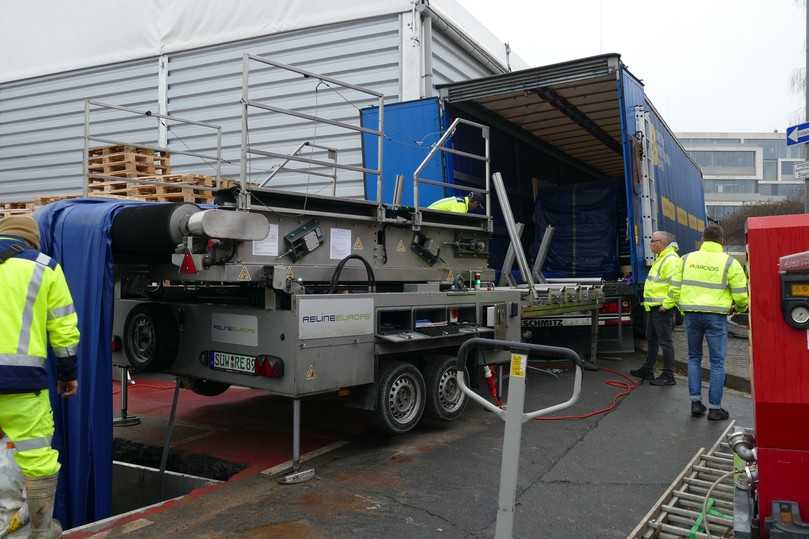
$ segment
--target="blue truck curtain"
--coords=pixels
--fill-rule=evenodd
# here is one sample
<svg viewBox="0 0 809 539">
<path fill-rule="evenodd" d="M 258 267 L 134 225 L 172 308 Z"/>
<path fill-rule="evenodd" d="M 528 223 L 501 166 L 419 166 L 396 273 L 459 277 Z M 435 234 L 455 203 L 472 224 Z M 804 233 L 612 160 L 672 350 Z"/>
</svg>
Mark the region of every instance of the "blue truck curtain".
<svg viewBox="0 0 809 539">
<path fill-rule="evenodd" d="M 74 398 L 63 400 L 56 393 L 56 382 L 53 356 L 48 361 L 51 397 L 55 424 L 54 446 L 60 453 L 61 469 L 55 509 L 55 515 L 66 529 L 108 517 L 111 511 L 112 451 L 112 382 L 111 347 L 114 291 L 110 231 L 115 214 L 129 203 L 103 201 L 95 198 L 55 202 L 34 213 L 40 227 L 42 251 L 57 260 L 63 269 L 73 297 L 82 339 L 78 348 L 78 369 L 79 391 Z"/>
</svg>

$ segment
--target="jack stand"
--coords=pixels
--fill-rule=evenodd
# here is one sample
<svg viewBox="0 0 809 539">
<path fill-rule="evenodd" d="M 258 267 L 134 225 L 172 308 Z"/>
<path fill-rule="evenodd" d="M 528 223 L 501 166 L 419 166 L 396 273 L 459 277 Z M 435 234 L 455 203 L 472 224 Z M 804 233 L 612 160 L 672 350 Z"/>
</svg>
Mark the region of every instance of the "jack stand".
<svg viewBox="0 0 809 539">
<path fill-rule="evenodd" d="M 121 413 L 120 417 L 113 418 L 113 427 L 127 427 L 137 425 L 141 423 L 141 418 L 137 416 L 128 416 L 127 412 L 128 408 L 128 396 L 129 372 L 126 367 L 121 367 L 121 395 L 120 399 L 121 403 L 120 407 Z"/>
<path fill-rule="evenodd" d="M 159 474 L 160 476 L 160 493 L 162 498 L 164 491 L 164 479 L 170 448 L 176 417 L 176 412 L 178 404 L 180 390 L 181 386 L 180 379 L 176 377 L 175 387 L 170 415 L 162 451 Z"/>
<path fill-rule="evenodd" d="M 301 403 L 299 399 L 293 399 L 293 437 L 292 468 L 291 473 L 285 475 L 277 481 L 281 484 L 296 484 L 305 482 L 311 480 L 315 475 L 315 468 L 310 468 L 303 470 L 300 469 L 301 462 L 300 447 Z"/>
</svg>

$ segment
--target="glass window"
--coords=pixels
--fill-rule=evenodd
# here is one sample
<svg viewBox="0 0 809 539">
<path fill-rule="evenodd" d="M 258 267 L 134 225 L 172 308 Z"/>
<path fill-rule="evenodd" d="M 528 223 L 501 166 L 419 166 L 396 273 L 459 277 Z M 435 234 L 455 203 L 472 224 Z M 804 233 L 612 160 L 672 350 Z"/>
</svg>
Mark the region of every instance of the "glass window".
<svg viewBox="0 0 809 539">
<path fill-rule="evenodd" d="M 755 152 L 751 151 L 689 151 L 688 153 L 706 175 L 755 175 Z"/>
<path fill-rule="evenodd" d="M 741 144 L 741 139 L 737 138 L 679 138 L 680 144 L 693 146 L 706 145 L 736 145 Z"/>
<path fill-rule="evenodd" d="M 715 206 L 709 205 L 706 207 L 708 216 L 717 221 L 722 221 L 737 212 L 743 206 L 726 206 L 728 205 Z"/>
<path fill-rule="evenodd" d="M 804 195 L 804 185 L 794 185 L 788 184 L 786 185 L 779 185 L 779 195 L 787 197 L 793 199 L 802 199 Z"/>
<path fill-rule="evenodd" d="M 759 183 L 758 188 L 758 193 L 762 195 L 774 196 L 778 194 L 777 185 L 771 184 L 767 184 Z"/>
<path fill-rule="evenodd" d="M 767 159 L 763 160 L 763 179 L 769 181 L 777 181 L 777 160 Z"/>
<path fill-rule="evenodd" d="M 755 193 L 756 184 L 756 180 L 704 180 L 704 191 L 707 193 Z"/>
<path fill-rule="evenodd" d="M 805 158 L 804 149 L 805 145 L 801 144 L 802 145 L 792 145 L 787 147 L 787 151 L 786 156 L 788 158 Z"/>
<path fill-rule="evenodd" d="M 781 180 L 795 179 L 794 172 L 795 161 L 781 161 Z"/>
<path fill-rule="evenodd" d="M 787 155 L 787 147 L 785 139 L 745 139 L 743 144 L 746 146 L 757 146 L 763 148 L 763 159 L 772 159 L 785 158 Z"/>
</svg>

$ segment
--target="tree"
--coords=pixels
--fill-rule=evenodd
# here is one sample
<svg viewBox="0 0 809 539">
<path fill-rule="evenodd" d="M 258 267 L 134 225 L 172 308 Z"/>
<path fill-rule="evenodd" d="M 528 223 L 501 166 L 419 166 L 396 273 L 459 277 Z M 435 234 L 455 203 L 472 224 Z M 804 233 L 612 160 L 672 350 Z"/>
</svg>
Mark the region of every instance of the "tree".
<svg viewBox="0 0 809 539">
<path fill-rule="evenodd" d="M 782 201 L 762 203 L 745 206 L 741 209 L 721 222 L 721 224 L 725 232 L 725 243 L 728 245 L 743 245 L 746 243 L 745 236 L 745 226 L 746 220 L 750 217 L 756 217 L 791 214 L 800 214 L 804 213 L 804 207 L 801 201 L 793 199 L 787 199 Z"/>
</svg>

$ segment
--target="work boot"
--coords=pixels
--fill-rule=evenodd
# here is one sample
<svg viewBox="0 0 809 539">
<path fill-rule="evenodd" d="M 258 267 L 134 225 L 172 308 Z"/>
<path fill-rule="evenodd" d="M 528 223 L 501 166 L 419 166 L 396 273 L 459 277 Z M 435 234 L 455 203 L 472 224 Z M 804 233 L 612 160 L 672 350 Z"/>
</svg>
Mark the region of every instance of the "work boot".
<svg viewBox="0 0 809 539">
<path fill-rule="evenodd" d="M 691 406 L 691 415 L 694 417 L 700 417 L 704 415 L 706 411 L 706 407 L 699 401 L 692 401 Z"/>
<path fill-rule="evenodd" d="M 25 482 L 31 527 L 30 539 L 56 539 L 62 537 L 62 529 L 60 523 L 53 518 L 53 511 L 58 475 L 34 478 L 25 476 Z"/>
<path fill-rule="evenodd" d="M 653 371 L 644 367 L 638 369 L 630 370 L 630 374 L 635 377 L 639 378 L 642 380 L 654 380 L 654 375 Z"/>
<path fill-rule="evenodd" d="M 723 421 L 729 419 L 729 412 L 724 409 L 720 408 L 711 408 L 708 413 L 707 419 L 711 421 Z"/>
<path fill-rule="evenodd" d="M 657 386 L 669 386 L 676 385 L 675 379 L 672 373 L 664 372 L 661 375 L 650 381 L 650 385 Z"/>
</svg>

